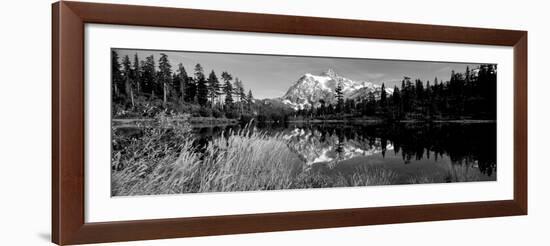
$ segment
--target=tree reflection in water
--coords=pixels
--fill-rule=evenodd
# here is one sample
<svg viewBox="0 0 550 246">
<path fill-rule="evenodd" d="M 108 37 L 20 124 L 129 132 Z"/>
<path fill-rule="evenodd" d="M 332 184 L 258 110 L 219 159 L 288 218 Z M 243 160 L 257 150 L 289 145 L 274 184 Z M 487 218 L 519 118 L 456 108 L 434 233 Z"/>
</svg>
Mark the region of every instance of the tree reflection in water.
<svg viewBox="0 0 550 246">
<path fill-rule="evenodd" d="M 337 125 L 325 124 L 294 125 L 287 128 L 287 135 L 290 140 L 290 146 L 294 149 L 310 164 L 325 162 L 330 162 L 332 166 L 341 161 L 360 156 L 368 156 L 378 154 L 385 158 L 389 150 L 394 155 L 400 155 L 404 164 L 408 164 L 412 161 L 433 160 L 437 161 L 443 157 L 448 157 L 454 165 L 470 165 L 478 168 L 481 173 L 491 176 L 496 170 L 496 123 L 473 123 L 469 124 L 449 123 L 434 123 L 430 124 L 416 123 L 412 124 L 379 124 L 361 125 L 341 124 Z M 277 131 L 277 128 L 271 128 L 271 131 Z"/>
<path fill-rule="evenodd" d="M 252 126 L 257 130 L 273 134 L 279 134 L 288 140 L 288 147 L 297 154 L 304 163 L 305 168 L 312 168 L 339 175 L 361 168 L 366 165 L 375 165 L 387 167 L 401 175 L 401 183 L 430 183 L 436 181 L 424 180 L 407 180 L 413 177 L 432 178 L 437 177 L 439 181 L 443 172 L 444 177 L 442 182 L 461 182 L 460 175 L 475 175 L 474 180 L 496 180 L 496 123 L 406 123 L 384 124 L 290 124 L 257 124 Z M 208 143 L 213 138 L 226 136 L 230 131 L 237 131 L 243 126 L 226 126 L 222 127 L 199 128 L 195 129 L 198 149 L 203 149 Z"/>
</svg>

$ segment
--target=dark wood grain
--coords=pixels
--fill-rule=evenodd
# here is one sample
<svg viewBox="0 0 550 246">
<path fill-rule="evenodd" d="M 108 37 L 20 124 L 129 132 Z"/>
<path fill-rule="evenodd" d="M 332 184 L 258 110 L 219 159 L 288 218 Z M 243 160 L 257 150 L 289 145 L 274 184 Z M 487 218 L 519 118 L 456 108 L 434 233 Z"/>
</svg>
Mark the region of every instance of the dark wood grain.
<svg viewBox="0 0 550 246">
<path fill-rule="evenodd" d="M 52 220 L 55 226 L 52 230 L 53 237 L 60 244 L 66 244 L 72 241 L 84 224 L 84 68 L 84 55 L 83 51 L 84 39 L 84 28 L 82 19 L 63 3 L 54 5 L 54 28 L 57 41 L 57 47 L 53 49 L 52 57 L 56 63 L 53 64 L 54 84 L 52 99 L 53 105 L 52 125 L 54 129 L 52 154 L 53 158 L 52 182 L 55 189 L 52 193 L 55 200 L 52 205 L 54 211 Z"/>
<path fill-rule="evenodd" d="M 59 200 L 59 174 L 58 170 L 60 169 L 59 156 L 59 117 L 59 70 L 59 47 L 59 3 L 55 3 L 52 7 L 52 48 L 52 75 L 52 87 L 51 104 L 52 110 L 51 131 L 52 136 L 51 140 L 52 148 L 52 163 L 51 161 L 52 169 L 51 175 L 52 197 L 52 203 L 51 210 L 52 216 L 51 220 L 52 236 L 52 241 L 59 242 L 59 209 L 60 205 Z"/>
<path fill-rule="evenodd" d="M 518 206 L 512 201 L 494 201 L 490 202 L 483 202 L 406 206 L 312 211 L 241 215 L 205 217 L 132 221 L 105 223 L 90 223 L 85 225 L 80 232 L 79 237 L 75 238 L 74 243 L 81 243 L 154 239 L 199 236 L 276 231 L 355 226 L 414 222 L 436 220 L 446 220 L 517 215 L 522 214 Z"/>
<path fill-rule="evenodd" d="M 527 121 L 528 117 L 527 90 L 527 32 L 525 32 L 523 36 L 518 40 L 514 46 L 514 199 L 521 208 L 527 215 L 527 203 L 528 186 L 527 159 L 528 147 L 527 138 L 528 132 Z"/>
<path fill-rule="evenodd" d="M 307 229 L 442 220 L 519 215 L 527 214 L 527 32 L 521 31 L 411 24 L 309 17 L 258 14 L 137 6 L 69 2 L 53 3 L 52 18 L 52 240 L 59 245 L 197 236 Z M 85 223 L 84 215 L 84 28 L 84 23 L 94 23 L 236 31 L 383 39 L 511 46 L 514 50 L 514 200 L 406 206 L 364 208 L 295 212 L 148 220 L 96 223 Z"/>
<path fill-rule="evenodd" d="M 97 23 L 131 25 L 205 29 L 292 34 L 315 35 L 366 38 L 401 40 L 443 42 L 513 46 L 522 35 L 521 31 L 446 26 L 355 20 L 312 17 L 277 15 L 218 11 L 185 9 L 158 7 L 120 5 L 112 4 L 107 7 L 103 4 L 64 2 L 86 22 Z"/>
</svg>

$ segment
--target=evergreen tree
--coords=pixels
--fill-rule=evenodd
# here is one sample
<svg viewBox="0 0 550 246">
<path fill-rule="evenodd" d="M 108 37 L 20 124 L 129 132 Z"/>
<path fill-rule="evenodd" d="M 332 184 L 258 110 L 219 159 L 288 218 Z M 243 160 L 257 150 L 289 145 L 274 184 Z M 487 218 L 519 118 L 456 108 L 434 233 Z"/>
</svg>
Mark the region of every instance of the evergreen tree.
<svg viewBox="0 0 550 246">
<path fill-rule="evenodd" d="M 479 67 L 478 77 L 476 82 L 478 87 L 476 87 L 480 97 L 482 98 L 478 104 L 481 104 L 485 115 L 495 117 L 496 109 L 496 83 L 497 79 L 496 66 L 495 64 L 484 64 Z"/>
<path fill-rule="evenodd" d="M 123 59 L 122 65 L 123 69 L 122 71 L 124 84 L 124 94 L 126 97 L 131 99 L 132 107 L 134 107 L 134 103 L 133 92 L 131 86 L 132 82 L 132 75 L 133 73 L 130 60 L 127 54 Z"/>
<path fill-rule="evenodd" d="M 432 88 L 432 92 L 434 100 L 437 100 L 437 98 L 439 95 L 439 88 L 438 79 L 436 76 L 434 79 L 434 84 Z"/>
<path fill-rule="evenodd" d="M 188 77 L 186 87 L 186 101 L 191 102 L 193 102 L 192 103 L 197 101 L 197 82 L 194 78 L 190 77 Z"/>
<path fill-rule="evenodd" d="M 206 106 L 208 102 L 208 88 L 206 82 L 205 76 L 204 75 L 202 66 L 200 64 L 196 64 L 195 69 L 195 77 L 197 88 L 197 102 L 202 106 Z"/>
<path fill-rule="evenodd" d="M 243 113 L 243 108 L 244 110 L 243 104 L 246 98 L 246 96 L 243 84 L 241 80 L 237 78 L 235 78 L 235 80 L 233 88 L 234 92 L 233 92 L 235 96 L 238 100 L 238 105 L 240 110 L 241 116 Z"/>
<path fill-rule="evenodd" d="M 381 91 L 380 104 L 382 108 L 383 111 L 387 110 L 386 109 L 387 97 L 387 93 L 385 88 L 385 84 L 383 83 L 382 82 Z"/>
<path fill-rule="evenodd" d="M 414 110 L 415 113 L 422 115 L 425 107 L 424 102 L 425 93 L 424 92 L 424 87 L 423 83 L 420 79 L 416 79 L 415 81 L 414 92 L 415 90 L 414 96 L 415 96 L 413 100 Z"/>
<path fill-rule="evenodd" d="M 231 107 L 233 103 L 233 99 L 232 94 L 233 88 L 231 83 L 230 82 L 226 82 L 224 87 L 225 97 L 225 104 L 227 107 Z"/>
<path fill-rule="evenodd" d="M 239 78 L 235 78 L 235 80 L 233 86 L 233 92 L 234 96 L 238 99 L 238 102 L 242 102 L 244 97 L 244 88 L 242 82 Z"/>
<path fill-rule="evenodd" d="M 401 84 L 401 100 L 402 110 L 404 114 L 404 117 L 411 107 L 410 102 L 410 91 L 408 86 L 410 85 L 410 78 L 408 77 L 404 77 Z"/>
<path fill-rule="evenodd" d="M 422 103 L 424 99 L 424 87 L 423 83 L 420 79 L 416 79 L 415 82 L 415 94 L 416 104 L 421 107 L 422 107 Z"/>
<path fill-rule="evenodd" d="M 329 103 L 326 108 L 326 114 L 330 115 L 334 114 L 334 106 L 330 103 Z"/>
<path fill-rule="evenodd" d="M 139 93 L 141 92 L 141 90 L 139 82 L 141 79 L 141 75 L 139 58 L 137 53 L 135 53 L 134 56 L 133 66 L 132 83 L 132 87 L 135 88 L 136 93 L 139 97 Z"/>
<path fill-rule="evenodd" d="M 225 101 L 226 109 L 231 107 L 233 103 L 232 92 L 233 94 L 233 88 L 231 83 L 232 77 L 228 72 L 224 71 L 221 76 L 224 81 L 224 84 L 223 91 L 225 95 Z"/>
<path fill-rule="evenodd" d="M 353 99 L 349 99 L 349 98 L 345 100 L 344 107 L 344 112 L 348 114 L 349 114 L 353 113 L 354 105 L 355 103 Z"/>
<path fill-rule="evenodd" d="M 213 69 L 209 75 L 208 82 L 208 84 L 209 96 L 211 100 L 212 106 L 214 106 L 216 102 L 216 100 L 220 94 L 220 84 L 214 71 Z"/>
<path fill-rule="evenodd" d="M 423 103 L 425 108 L 423 109 L 425 110 L 424 115 L 425 115 L 429 118 L 431 118 L 433 113 L 432 100 L 433 102 L 432 88 L 430 84 L 430 83 L 429 79 L 426 84 L 426 87 L 424 91 L 424 103 Z"/>
<path fill-rule="evenodd" d="M 394 118 L 399 119 L 401 118 L 403 111 L 402 103 L 401 98 L 401 94 L 399 88 L 396 86 L 394 86 L 393 94 L 392 95 L 391 100 L 392 98 L 393 112 Z"/>
<path fill-rule="evenodd" d="M 171 66 L 168 59 L 167 55 L 161 52 L 161 56 L 159 60 L 159 69 L 157 81 L 158 87 L 162 93 L 163 95 L 163 102 L 166 107 L 168 96 L 169 90 L 169 86 L 171 83 L 172 76 L 171 73 Z"/>
<path fill-rule="evenodd" d="M 179 63 L 178 66 L 178 75 L 177 73 L 179 85 L 178 87 L 182 102 L 183 101 L 192 101 L 192 99 L 190 100 L 187 98 L 188 94 L 188 76 L 186 71 L 182 63 Z"/>
<path fill-rule="evenodd" d="M 119 97 L 121 88 L 122 88 L 123 82 L 123 81 L 120 68 L 119 57 L 117 52 L 113 50 L 112 52 L 111 50 L 111 85 L 113 93 L 116 97 Z"/>
<path fill-rule="evenodd" d="M 342 86 L 341 81 L 338 81 L 337 88 L 336 86 L 335 93 L 336 94 L 335 96 L 337 100 L 337 111 L 340 112 L 343 108 L 343 102 L 344 104 L 343 95 Z"/>
<path fill-rule="evenodd" d="M 145 61 L 141 63 L 142 78 L 140 82 L 141 83 L 140 87 L 141 87 L 143 92 L 149 95 L 150 98 L 154 98 L 154 91 L 153 89 L 155 82 L 156 77 L 155 64 L 154 56 L 153 55 L 146 57 Z"/>
<path fill-rule="evenodd" d="M 471 81 L 471 74 L 469 66 L 466 67 L 465 78 L 464 76 L 465 81 L 465 85 L 468 86 L 470 85 Z"/>
<path fill-rule="evenodd" d="M 326 108 L 325 104 L 326 104 L 325 100 L 321 99 L 319 100 L 320 106 L 318 112 L 318 113 L 320 116 L 324 116 L 326 113 Z"/>
<path fill-rule="evenodd" d="M 194 75 L 196 80 L 205 79 L 204 70 L 200 63 L 197 63 L 195 66 L 194 71 Z"/>
<path fill-rule="evenodd" d="M 208 88 L 206 84 L 206 82 L 204 78 L 199 78 L 196 83 L 197 91 L 197 102 L 202 106 L 206 106 L 208 103 Z"/>
<path fill-rule="evenodd" d="M 373 92 L 372 91 L 368 93 L 367 102 L 366 100 L 364 111 L 365 115 L 367 115 L 371 116 L 375 114 L 376 110 L 376 105 L 375 96 Z"/>
<path fill-rule="evenodd" d="M 250 89 L 249 91 L 246 99 L 247 103 L 248 111 L 252 111 L 253 99 L 252 91 Z"/>
<path fill-rule="evenodd" d="M 240 83 L 241 81 L 240 85 L 241 85 L 238 90 L 238 93 L 239 99 L 241 102 L 245 102 L 246 100 L 246 95 L 244 86 L 241 80 Z"/>
<path fill-rule="evenodd" d="M 172 82 L 170 86 L 171 88 L 170 95 L 170 99 L 177 101 L 181 98 L 181 80 L 179 75 L 178 72 L 173 72 L 172 75 L 171 82 Z"/>
</svg>

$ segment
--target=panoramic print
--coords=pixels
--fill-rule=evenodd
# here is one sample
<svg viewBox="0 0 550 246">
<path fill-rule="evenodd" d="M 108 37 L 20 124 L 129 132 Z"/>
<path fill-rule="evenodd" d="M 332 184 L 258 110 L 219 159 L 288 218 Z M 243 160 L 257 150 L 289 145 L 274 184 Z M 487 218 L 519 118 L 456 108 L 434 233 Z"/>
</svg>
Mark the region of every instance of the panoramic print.
<svg viewBox="0 0 550 246">
<path fill-rule="evenodd" d="M 111 196 L 118 196 L 297 189 L 438 183 L 495 181 L 497 169 L 496 156 L 497 138 L 496 130 L 497 64 L 489 64 L 272 55 L 124 49 L 112 48 L 111 56 Z"/>
</svg>

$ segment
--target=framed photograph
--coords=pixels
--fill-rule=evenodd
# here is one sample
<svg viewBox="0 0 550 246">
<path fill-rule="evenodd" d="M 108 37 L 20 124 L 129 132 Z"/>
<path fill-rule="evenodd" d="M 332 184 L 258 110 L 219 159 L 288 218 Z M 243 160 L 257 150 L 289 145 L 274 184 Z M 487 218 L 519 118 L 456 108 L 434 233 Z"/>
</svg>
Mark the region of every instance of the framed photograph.
<svg viewBox="0 0 550 246">
<path fill-rule="evenodd" d="M 291 230 L 519 215 L 527 215 L 527 31 L 521 31 L 229 12 L 61 1 L 52 6 L 52 239 L 60 245 Z"/>
</svg>

